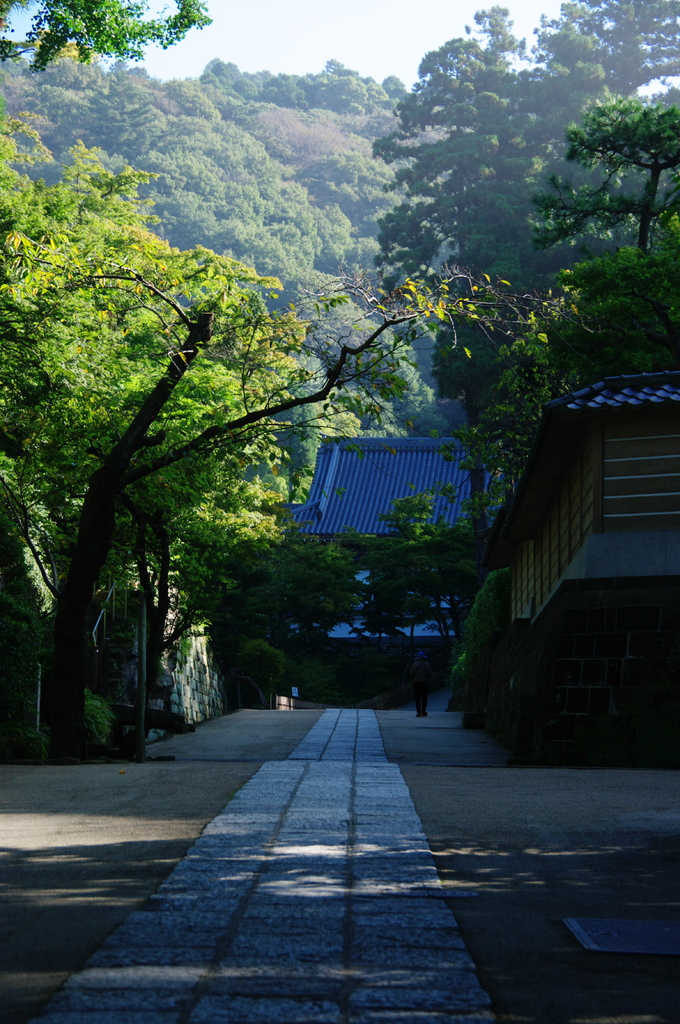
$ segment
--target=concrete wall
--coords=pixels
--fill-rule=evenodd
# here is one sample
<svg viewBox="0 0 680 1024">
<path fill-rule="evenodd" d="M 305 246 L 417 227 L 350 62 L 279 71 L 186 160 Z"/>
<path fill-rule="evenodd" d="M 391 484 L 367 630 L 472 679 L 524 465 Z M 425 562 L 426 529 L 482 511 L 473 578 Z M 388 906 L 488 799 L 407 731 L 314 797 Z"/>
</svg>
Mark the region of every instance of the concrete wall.
<svg viewBox="0 0 680 1024">
<path fill-rule="evenodd" d="M 587 579 L 617 577 L 680 575 L 680 530 L 660 530 L 654 531 L 603 533 L 589 536 L 563 575 L 565 579 Z"/>
</svg>

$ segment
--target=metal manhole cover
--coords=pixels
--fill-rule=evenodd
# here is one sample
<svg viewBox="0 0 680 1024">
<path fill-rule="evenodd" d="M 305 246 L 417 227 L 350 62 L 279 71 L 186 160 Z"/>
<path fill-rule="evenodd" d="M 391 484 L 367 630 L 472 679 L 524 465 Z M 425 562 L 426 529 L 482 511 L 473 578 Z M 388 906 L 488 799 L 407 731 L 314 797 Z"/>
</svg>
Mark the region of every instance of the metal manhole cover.
<svg viewBox="0 0 680 1024">
<path fill-rule="evenodd" d="M 680 922 L 660 921 L 601 919 L 584 919 L 564 919 L 564 922 L 583 946 L 590 950 L 608 952 L 667 955 L 680 955 Z"/>
</svg>

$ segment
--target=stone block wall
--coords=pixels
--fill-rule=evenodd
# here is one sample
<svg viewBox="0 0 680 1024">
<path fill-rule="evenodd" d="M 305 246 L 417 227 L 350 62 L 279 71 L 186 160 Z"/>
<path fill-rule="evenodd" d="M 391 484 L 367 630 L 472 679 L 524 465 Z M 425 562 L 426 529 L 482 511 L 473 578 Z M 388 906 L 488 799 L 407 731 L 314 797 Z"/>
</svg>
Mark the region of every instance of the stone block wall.
<svg viewBox="0 0 680 1024">
<path fill-rule="evenodd" d="M 658 714 L 680 702 L 680 577 L 665 577 L 565 580 L 533 622 L 518 619 L 493 649 L 486 649 L 468 684 L 471 706 L 461 710 L 486 712 L 487 729 L 520 758 L 551 763 L 572 763 L 575 749 L 581 749 L 580 757 L 590 757 L 578 743 L 591 718 L 619 720 Z"/>
<path fill-rule="evenodd" d="M 171 654 L 164 666 L 163 688 L 166 694 L 163 701 L 165 708 L 182 715 L 188 723 L 195 723 L 224 714 L 227 710 L 225 681 L 205 637 L 193 637 L 188 652 L 180 650 Z"/>
</svg>

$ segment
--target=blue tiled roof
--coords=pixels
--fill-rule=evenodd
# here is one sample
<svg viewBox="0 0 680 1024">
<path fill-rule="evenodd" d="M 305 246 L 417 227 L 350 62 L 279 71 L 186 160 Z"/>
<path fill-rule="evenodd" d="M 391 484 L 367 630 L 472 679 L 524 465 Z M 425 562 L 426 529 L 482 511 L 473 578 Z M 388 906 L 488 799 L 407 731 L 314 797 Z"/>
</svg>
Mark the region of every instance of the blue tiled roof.
<svg viewBox="0 0 680 1024">
<path fill-rule="evenodd" d="M 680 402 L 680 371 L 667 371 L 657 373 L 626 375 L 612 377 L 548 403 L 546 410 L 563 406 L 572 411 L 588 408 L 597 409 L 601 407 L 618 408 L 648 404 L 656 405 L 675 402 Z"/>
<path fill-rule="evenodd" d="M 390 512 L 393 499 L 411 496 L 442 483 L 452 484 L 456 491 L 456 498 L 450 501 L 439 496 L 435 498 L 432 522 L 441 519 L 451 525 L 461 516 L 461 502 L 470 495 L 469 472 L 460 468 L 461 450 L 453 438 L 381 438 L 361 437 L 337 442 L 325 440 L 319 448 L 309 500 L 304 504 L 290 507 L 293 518 L 301 527 L 302 533 L 324 536 L 336 535 L 348 528 L 369 534 L 386 534 L 391 532 L 389 526 L 378 518 L 378 514 Z M 443 444 L 457 445 L 455 461 L 446 461 L 439 452 Z M 351 446 L 359 447 L 363 453 L 362 459 Z"/>
</svg>

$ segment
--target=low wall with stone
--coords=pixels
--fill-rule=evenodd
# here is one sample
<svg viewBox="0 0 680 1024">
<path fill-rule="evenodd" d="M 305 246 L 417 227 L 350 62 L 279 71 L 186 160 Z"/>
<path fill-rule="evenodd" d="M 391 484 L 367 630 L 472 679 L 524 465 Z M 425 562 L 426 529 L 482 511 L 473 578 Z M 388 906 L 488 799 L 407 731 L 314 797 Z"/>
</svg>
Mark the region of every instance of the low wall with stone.
<svg viewBox="0 0 680 1024">
<path fill-rule="evenodd" d="M 322 710 L 331 706 L 329 705 L 306 701 L 298 698 L 280 695 L 276 695 L 275 700 L 275 710 L 294 710 L 298 709 L 309 710 Z"/>
<path fill-rule="evenodd" d="M 188 723 L 195 723 L 227 713 L 227 701 L 225 681 L 207 641 L 204 637 L 191 638 L 191 644 L 188 650 L 180 650 L 171 654 L 164 666 L 164 683 L 169 691 L 169 700 L 166 696 L 164 703 L 167 709 L 182 715 Z"/>
<path fill-rule="evenodd" d="M 384 710 L 398 707 L 413 700 L 413 686 L 411 682 L 402 684 L 398 687 L 356 704 L 349 706 L 349 709 L 364 710 Z M 340 705 L 332 705 L 309 702 L 296 698 L 276 695 L 276 710 L 317 709 L 336 708 Z M 443 674 L 441 671 L 433 675 L 433 681 L 430 686 L 430 692 L 440 689 L 444 684 Z"/>
</svg>

